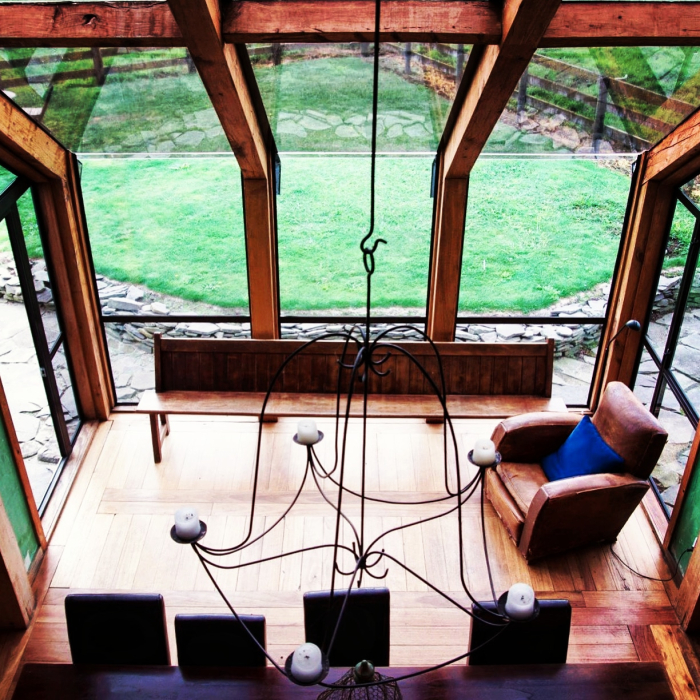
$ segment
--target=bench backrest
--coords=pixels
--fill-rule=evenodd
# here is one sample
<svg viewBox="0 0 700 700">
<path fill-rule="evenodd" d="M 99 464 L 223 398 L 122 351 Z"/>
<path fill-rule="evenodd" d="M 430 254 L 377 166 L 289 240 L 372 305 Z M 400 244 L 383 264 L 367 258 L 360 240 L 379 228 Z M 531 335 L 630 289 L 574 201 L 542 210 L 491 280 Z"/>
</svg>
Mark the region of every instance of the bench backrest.
<svg viewBox="0 0 700 700">
<path fill-rule="evenodd" d="M 156 335 L 154 344 L 156 383 L 156 392 L 172 390 L 266 392 L 281 363 L 307 341 L 284 340 L 172 339 Z M 447 393 L 463 395 L 520 395 L 551 396 L 554 343 L 550 340 L 544 343 L 435 343 L 441 355 Z M 339 360 L 345 343 L 334 341 L 319 341 L 310 345 L 286 366 L 273 388 L 274 392 L 333 393 L 337 391 Z M 376 394 L 433 394 L 430 383 L 410 358 L 399 350 L 393 349 L 389 358 L 377 368 L 390 373 L 382 378 L 373 374 L 370 378 L 370 392 Z M 429 342 L 402 342 L 395 344 L 421 361 L 439 387 L 438 362 Z M 356 355 L 354 346 L 348 346 L 347 362 L 352 362 Z M 343 391 L 347 390 L 350 373 L 346 369 L 343 376 Z M 354 391 L 361 391 L 361 384 L 358 380 Z"/>
</svg>

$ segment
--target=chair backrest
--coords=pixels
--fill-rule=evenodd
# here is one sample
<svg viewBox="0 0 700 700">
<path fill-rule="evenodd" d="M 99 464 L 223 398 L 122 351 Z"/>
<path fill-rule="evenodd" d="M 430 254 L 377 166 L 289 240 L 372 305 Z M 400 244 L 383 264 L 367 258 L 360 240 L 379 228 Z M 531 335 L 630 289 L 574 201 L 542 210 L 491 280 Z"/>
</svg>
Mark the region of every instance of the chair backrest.
<svg viewBox="0 0 700 700">
<path fill-rule="evenodd" d="M 566 662 L 571 621 L 571 606 L 568 600 L 541 600 L 539 614 L 531 621 L 512 621 L 505 629 L 488 623 L 498 622 L 498 618 L 493 614 L 498 610 L 493 601 L 479 603 L 487 612 L 472 603 L 472 613 L 474 617 L 471 624 L 468 665 L 544 664 L 553 663 L 559 664 Z"/>
<path fill-rule="evenodd" d="M 611 382 L 607 386 L 592 421 L 605 442 L 626 461 L 624 471 L 641 479 L 647 479 L 656 465 L 666 442 L 668 435 L 657 419 L 647 410 L 627 386 L 620 382 Z"/>
<path fill-rule="evenodd" d="M 330 666 L 352 666 L 365 659 L 370 661 L 376 666 L 388 666 L 390 662 L 390 594 L 387 588 L 356 588 L 351 591 L 333 646 L 329 655 Z M 323 649 L 327 649 L 348 589 L 335 591 L 331 601 L 330 591 L 310 592 L 304 594 L 305 641 L 314 643 Z"/>
<path fill-rule="evenodd" d="M 74 664 L 164 665 L 170 665 L 170 660 L 163 597 L 159 594 L 68 594 L 65 600 L 65 612 L 72 659 Z"/>
<path fill-rule="evenodd" d="M 175 616 L 175 631 L 179 666 L 264 667 L 267 660 L 265 655 L 254 642 L 246 630 L 233 615 L 222 614 L 200 615 L 181 614 Z M 262 647 L 266 649 L 266 632 L 265 617 L 261 615 L 238 615 L 242 622 Z"/>
</svg>

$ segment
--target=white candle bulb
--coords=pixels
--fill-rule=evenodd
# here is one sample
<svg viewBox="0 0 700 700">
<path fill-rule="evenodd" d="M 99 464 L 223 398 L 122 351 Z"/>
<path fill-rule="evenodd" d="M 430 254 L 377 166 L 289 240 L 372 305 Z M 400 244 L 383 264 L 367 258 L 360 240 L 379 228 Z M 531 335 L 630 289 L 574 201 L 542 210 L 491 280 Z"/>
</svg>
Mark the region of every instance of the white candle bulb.
<svg viewBox="0 0 700 700">
<path fill-rule="evenodd" d="M 320 679 L 323 673 L 323 658 L 321 650 L 317 645 L 308 642 L 299 646 L 294 652 L 292 656 L 291 667 L 291 673 L 294 679 L 302 683 L 312 683 Z"/>
<path fill-rule="evenodd" d="M 312 419 L 304 418 L 298 422 L 297 429 L 297 439 L 300 444 L 307 445 L 315 445 L 319 440 L 319 433 L 315 421 Z"/>
<path fill-rule="evenodd" d="M 186 506 L 175 511 L 175 530 L 178 537 L 184 540 L 192 540 L 199 536 L 201 529 L 198 513 L 196 509 L 190 506 Z"/>
<path fill-rule="evenodd" d="M 534 614 L 535 600 L 535 593 L 530 585 L 523 583 L 516 583 L 509 589 L 505 605 L 505 612 L 508 617 L 515 620 L 522 620 L 530 618 Z"/>
<path fill-rule="evenodd" d="M 492 466 L 496 460 L 495 453 L 495 445 L 491 440 L 485 439 L 480 439 L 475 442 L 472 454 L 472 460 L 476 465 L 483 466 Z"/>
</svg>

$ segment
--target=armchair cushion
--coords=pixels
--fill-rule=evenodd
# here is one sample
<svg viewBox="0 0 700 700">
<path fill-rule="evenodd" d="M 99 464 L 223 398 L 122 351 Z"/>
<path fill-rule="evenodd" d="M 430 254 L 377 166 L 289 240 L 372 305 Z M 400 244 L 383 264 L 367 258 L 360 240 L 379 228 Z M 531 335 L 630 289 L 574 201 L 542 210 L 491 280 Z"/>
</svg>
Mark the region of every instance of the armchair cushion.
<svg viewBox="0 0 700 700">
<path fill-rule="evenodd" d="M 509 462 L 501 462 L 497 468 L 497 473 L 506 488 L 524 516 L 527 516 L 530 505 L 541 486 L 549 482 L 540 465 L 535 463 L 528 464 Z"/>
<path fill-rule="evenodd" d="M 549 481 L 556 481 L 565 478 L 595 474 L 616 473 L 623 471 L 625 462 L 603 439 L 589 417 L 585 415 L 560 448 L 542 459 L 542 468 Z"/>
</svg>

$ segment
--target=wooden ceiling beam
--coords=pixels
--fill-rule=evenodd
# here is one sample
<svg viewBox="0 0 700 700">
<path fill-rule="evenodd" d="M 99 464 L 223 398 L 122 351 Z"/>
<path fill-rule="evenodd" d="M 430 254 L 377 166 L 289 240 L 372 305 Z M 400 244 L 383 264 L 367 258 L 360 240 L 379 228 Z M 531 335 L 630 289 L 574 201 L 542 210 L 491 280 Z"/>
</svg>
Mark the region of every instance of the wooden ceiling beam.
<svg viewBox="0 0 700 700">
<path fill-rule="evenodd" d="M 696 175 L 700 170 L 700 110 L 696 110 L 670 133 L 649 151 L 647 166 L 645 172 L 645 181 L 663 181 L 672 185 L 682 184 Z"/>
<path fill-rule="evenodd" d="M 233 42 L 335 42 L 374 41 L 375 7 L 371 0 L 241 0 L 229 4 L 224 20 L 223 31 L 225 40 Z M 474 0 L 466 3 L 447 0 L 402 0 L 382 3 L 380 35 L 382 41 L 450 41 L 456 43 L 499 43 L 501 36 L 500 14 L 494 3 L 483 0 Z"/>
<path fill-rule="evenodd" d="M 46 47 L 123 46 L 138 46 L 151 47 L 184 45 L 181 33 L 169 8 L 166 3 L 122 2 L 70 2 L 35 4 L 26 2 L 0 4 L 0 47 L 21 47 L 42 46 Z"/>
<path fill-rule="evenodd" d="M 266 179 L 268 160 L 266 141 L 262 133 L 249 86 L 235 46 L 223 43 L 221 33 L 221 17 L 217 0 L 168 0 L 171 10 L 182 32 L 187 46 L 245 178 Z"/>
<path fill-rule="evenodd" d="M 503 10 L 503 38 L 500 45 L 489 45 L 484 49 L 462 102 L 453 104 L 454 119 L 450 119 L 452 131 L 443 135 L 444 153 L 444 177 L 449 178 L 467 177 L 470 172 L 534 53 L 542 36 L 560 4 L 561 0 L 506 0 Z"/>
<path fill-rule="evenodd" d="M 539 44 L 542 48 L 557 47 L 672 45 L 697 45 L 700 41 L 700 3 L 696 2 L 568 2 L 562 3 Z"/>
<path fill-rule="evenodd" d="M 542 47 L 576 46 L 669 45 L 686 45 L 700 43 L 700 2 L 671 3 L 667 2 L 595 2 L 562 3 L 539 43 Z M 367 0 L 238 0 L 230 4 L 224 18 L 223 33 L 226 42 L 340 42 L 373 40 L 374 4 Z M 476 0 L 466 3 L 458 3 L 451 0 L 403 0 L 382 4 L 381 41 L 415 41 L 481 44 L 496 44 L 501 41 L 502 31 L 500 16 L 495 3 Z"/>
<path fill-rule="evenodd" d="M 505 0 L 502 13 L 502 39 L 500 44 L 480 47 L 472 51 L 439 148 L 439 174 L 436 191 L 426 329 L 430 338 L 435 341 L 450 341 L 454 339 L 458 309 L 468 190 L 468 176 L 538 45 L 561 0 Z"/>
<path fill-rule="evenodd" d="M 184 46 L 184 39 L 166 2 L 149 3 L 129 1 L 104 3 L 89 1 L 34 4 L 30 2 L 0 3 L 0 46 L 13 47 L 129 46 L 133 47 Z M 700 43 L 700 2 L 608 2 L 601 1 L 563 3 L 539 43 L 540 47 L 562 47 L 649 45 L 694 45 Z M 374 7 L 371 0 L 238 0 L 229 4 L 223 20 L 223 38 L 226 43 L 371 41 L 373 37 Z M 502 35 L 500 15 L 495 4 L 486 0 L 475 0 L 465 3 L 448 0 L 402 0 L 383 4 L 381 36 L 383 41 L 416 41 L 479 44 L 498 44 Z"/>
</svg>

